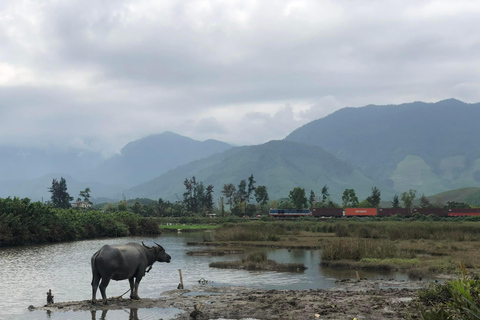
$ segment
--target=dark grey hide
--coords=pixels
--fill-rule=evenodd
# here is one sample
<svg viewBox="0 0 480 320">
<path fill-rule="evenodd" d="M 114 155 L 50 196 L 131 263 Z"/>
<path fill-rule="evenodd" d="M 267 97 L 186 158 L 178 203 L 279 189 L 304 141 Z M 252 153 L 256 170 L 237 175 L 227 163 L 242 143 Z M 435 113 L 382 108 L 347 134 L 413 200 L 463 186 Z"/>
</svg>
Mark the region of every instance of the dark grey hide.
<svg viewBox="0 0 480 320">
<path fill-rule="evenodd" d="M 92 282 L 92 303 L 96 303 L 96 291 L 99 286 L 104 304 L 107 304 L 106 289 L 110 280 L 129 280 L 131 292 L 130 299 L 140 299 L 138 295 L 138 286 L 147 269 L 153 265 L 156 261 L 169 263 L 172 257 L 166 253 L 163 247 L 156 243 L 156 246 L 150 247 L 140 244 L 132 242 L 122 245 L 117 245 L 113 246 L 109 245 L 104 246 L 92 256 L 91 261 L 93 277 Z"/>
</svg>

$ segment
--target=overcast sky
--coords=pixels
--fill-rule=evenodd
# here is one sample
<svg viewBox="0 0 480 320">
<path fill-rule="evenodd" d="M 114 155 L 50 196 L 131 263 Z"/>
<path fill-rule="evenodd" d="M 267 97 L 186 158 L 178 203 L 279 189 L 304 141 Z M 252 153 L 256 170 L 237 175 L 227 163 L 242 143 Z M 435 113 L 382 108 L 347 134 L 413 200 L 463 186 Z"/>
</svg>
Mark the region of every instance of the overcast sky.
<svg viewBox="0 0 480 320">
<path fill-rule="evenodd" d="M 480 1 L 355 1 L 349 0 L 313 1 L 197 1 L 143 0 L 121 1 L 1 0 L 0 8 L 0 144 L 78 147 L 110 154 L 117 151 L 129 141 L 169 130 L 198 140 L 215 139 L 235 144 L 257 144 L 284 137 L 298 127 L 344 107 L 358 107 L 370 104 L 396 104 L 417 101 L 434 102 L 452 97 L 471 103 L 480 101 Z"/>
</svg>

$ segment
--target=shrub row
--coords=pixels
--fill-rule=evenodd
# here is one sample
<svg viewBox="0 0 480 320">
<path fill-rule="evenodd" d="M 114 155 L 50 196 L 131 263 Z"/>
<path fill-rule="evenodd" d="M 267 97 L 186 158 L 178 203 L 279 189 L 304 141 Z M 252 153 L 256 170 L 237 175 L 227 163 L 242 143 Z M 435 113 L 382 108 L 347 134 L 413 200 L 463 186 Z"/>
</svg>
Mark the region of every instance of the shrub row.
<svg viewBox="0 0 480 320">
<path fill-rule="evenodd" d="M 114 237 L 145 234 L 159 234 L 158 222 L 145 218 L 137 214 L 129 212 L 112 212 L 90 211 L 83 212 L 73 209 L 56 209 L 39 202 L 32 202 L 28 199 L 8 198 L 0 200 L 0 246 L 5 246 L 67 241 L 103 237 Z"/>
</svg>

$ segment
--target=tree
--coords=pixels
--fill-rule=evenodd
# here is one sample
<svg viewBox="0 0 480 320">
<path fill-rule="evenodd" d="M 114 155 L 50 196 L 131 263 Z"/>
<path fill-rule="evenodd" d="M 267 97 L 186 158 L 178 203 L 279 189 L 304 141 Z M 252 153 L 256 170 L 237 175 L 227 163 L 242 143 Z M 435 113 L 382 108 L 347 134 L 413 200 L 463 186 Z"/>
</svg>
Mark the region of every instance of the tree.
<svg viewBox="0 0 480 320">
<path fill-rule="evenodd" d="M 79 197 L 82 197 L 84 202 L 90 204 L 91 204 L 90 199 L 90 189 L 88 186 L 84 191 L 80 191 L 79 195 L 81 196 Z"/>
<path fill-rule="evenodd" d="M 372 203 L 371 203 L 366 199 L 362 201 L 355 207 L 360 208 L 370 208 L 374 207 Z"/>
<path fill-rule="evenodd" d="M 458 208 L 471 208 L 469 207 L 471 206 L 466 203 L 459 202 L 453 201 L 448 201 L 445 206 L 445 208 L 449 209 Z"/>
<path fill-rule="evenodd" d="M 193 176 L 190 180 L 187 178 L 185 179 L 184 184 L 186 190 L 183 195 L 183 203 L 187 211 L 192 212 L 198 212 L 198 187 L 195 176 Z M 201 187 L 202 191 L 203 184 Z"/>
<path fill-rule="evenodd" d="M 253 174 L 251 174 L 251 175 L 248 179 L 248 184 L 247 197 L 246 201 L 249 202 L 252 192 L 254 192 L 256 188 L 254 184 L 257 182 L 254 179 Z"/>
<path fill-rule="evenodd" d="M 428 199 L 423 193 L 422 196 L 420 198 L 420 208 L 424 209 L 428 208 L 432 208 L 433 207 L 429 200 Z"/>
<path fill-rule="evenodd" d="M 342 197 L 342 204 L 343 208 L 350 207 L 355 207 L 357 206 L 359 202 L 354 190 L 355 189 L 345 189 L 345 190 Z"/>
<path fill-rule="evenodd" d="M 258 203 L 262 206 L 264 206 L 269 201 L 269 197 L 267 187 L 263 185 L 261 185 L 256 188 L 254 192 L 255 198 L 257 202 Z"/>
<path fill-rule="evenodd" d="M 54 207 L 59 208 L 69 208 L 71 207 L 71 203 L 69 203 L 73 200 L 73 196 L 72 198 L 67 191 L 67 185 L 66 181 L 62 176 L 59 182 L 56 178 L 54 178 L 51 187 L 49 188 L 49 192 L 51 192 L 51 202 Z"/>
<path fill-rule="evenodd" d="M 244 179 L 242 180 L 241 180 L 238 186 L 235 202 L 237 203 L 240 202 L 246 202 L 246 201 L 248 197 L 246 180 Z"/>
<path fill-rule="evenodd" d="M 305 189 L 299 187 L 295 187 L 291 192 L 290 190 L 289 198 L 295 207 L 295 208 L 300 209 L 306 207 L 307 203 L 307 199 L 305 193 Z"/>
<path fill-rule="evenodd" d="M 213 190 L 214 186 L 212 185 L 208 185 L 205 192 L 203 199 L 202 207 L 207 211 L 205 212 L 212 212 L 213 210 Z"/>
<path fill-rule="evenodd" d="M 379 203 L 380 205 L 381 197 L 381 193 L 377 187 L 375 186 L 376 187 L 372 187 L 372 192 L 371 196 L 367 197 L 366 200 L 374 207 L 378 207 Z"/>
<path fill-rule="evenodd" d="M 127 212 L 128 210 L 128 204 L 126 200 L 122 200 L 118 202 L 117 207 L 117 211 L 122 212 Z"/>
<path fill-rule="evenodd" d="M 165 201 L 161 198 L 159 198 L 156 210 L 159 217 L 160 216 L 165 216 L 167 215 L 167 211 L 170 206 L 170 202 L 169 201 Z"/>
<path fill-rule="evenodd" d="M 132 212 L 136 213 L 137 214 L 142 214 L 143 210 L 142 211 L 143 207 L 142 204 L 140 202 L 136 201 L 133 206 L 132 208 Z"/>
<path fill-rule="evenodd" d="M 313 190 L 311 190 L 309 200 L 310 206 L 312 209 L 314 202 L 315 204 L 315 200 L 316 196 Z"/>
<path fill-rule="evenodd" d="M 230 207 L 230 211 L 231 210 L 233 205 L 234 199 L 236 193 L 236 189 L 234 185 L 231 183 L 227 184 L 224 184 L 222 192 L 227 200 L 226 204 L 227 203 Z"/>
<path fill-rule="evenodd" d="M 220 197 L 219 201 L 219 205 L 221 213 L 221 216 L 224 217 L 225 217 L 224 199 L 223 197 Z"/>
<path fill-rule="evenodd" d="M 400 208 L 400 204 L 398 195 L 396 194 L 395 194 L 392 201 L 391 201 L 393 209 L 394 208 Z"/>
<path fill-rule="evenodd" d="M 327 185 L 323 185 L 325 186 L 323 187 L 321 192 L 322 194 L 322 203 L 325 203 L 326 202 L 328 197 L 329 197 L 329 193 L 328 191 L 329 187 Z"/>
<path fill-rule="evenodd" d="M 413 190 L 411 189 L 407 192 L 403 192 L 401 196 L 401 199 L 403 203 L 405 208 L 412 209 L 413 207 L 413 202 L 416 196 L 416 190 Z"/>
</svg>

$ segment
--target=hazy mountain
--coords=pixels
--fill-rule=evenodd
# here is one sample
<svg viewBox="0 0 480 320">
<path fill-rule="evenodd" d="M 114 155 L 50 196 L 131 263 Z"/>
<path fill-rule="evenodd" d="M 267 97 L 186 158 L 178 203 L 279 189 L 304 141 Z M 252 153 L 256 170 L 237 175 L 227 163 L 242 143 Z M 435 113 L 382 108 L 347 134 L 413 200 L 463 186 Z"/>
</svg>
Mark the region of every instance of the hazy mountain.
<svg viewBox="0 0 480 320">
<path fill-rule="evenodd" d="M 237 186 L 242 179 L 247 179 L 252 173 L 258 185 L 267 186 L 271 200 L 289 196 L 289 192 L 295 187 L 305 188 L 308 195 L 311 189 L 319 195 L 324 184 L 329 185 L 331 197 L 339 200 L 345 188 L 355 188 L 359 197 L 365 198 L 376 184 L 365 176 L 361 171 L 331 155 L 318 146 L 309 146 L 289 141 L 271 141 L 262 145 L 235 147 L 218 154 L 188 164 L 169 171 L 150 181 L 125 191 L 127 198 L 145 197 L 155 199 L 161 198 L 173 201 L 182 199 L 182 195 L 185 189 L 183 183 L 185 179 L 195 176 L 197 181 L 201 181 L 206 185 L 214 185 L 214 197 L 219 199 L 224 184 L 231 183 Z"/>
<path fill-rule="evenodd" d="M 230 144 L 214 140 L 199 141 L 170 132 L 165 132 L 161 134 L 153 135 L 129 143 L 121 150 L 120 154 L 113 157 L 105 161 L 87 175 L 90 179 L 109 184 L 114 184 L 124 186 L 133 186 L 150 180 L 173 168 L 211 155 L 231 148 Z"/>
<path fill-rule="evenodd" d="M 4 198 L 10 196 L 12 197 L 29 198 L 34 201 L 50 201 L 51 193 L 47 190 L 52 184 L 54 178 L 58 180 L 63 176 L 67 182 L 68 193 L 76 200 L 79 196 L 79 192 L 88 187 L 91 189 L 91 200 L 95 202 L 95 198 L 100 196 L 110 198 L 117 202 L 120 198 L 123 190 L 117 186 L 107 185 L 92 181 L 80 182 L 71 176 L 58 173 L 60 174 L 49 174 L 36 179 L 20 181 L 0 181 L 0 197 Z"/>
<path fill-rule="evenodd" d="M 61 172 L 71 175 L 76 175 L 81 172 L 87 171 L 96 166 L 103 160 L 100 154 L 76 149 L 62 149 L 53 147 L 47 148 L 25 148 L 0 146 L 0 181 L 14 180 L 16 181 L 36 179 L 52 172 Z"/>
<path fill-rule="evenodd" d="M 373 180 L 385 183 L 400 193 L 411 188 L 427 195 L 467 186 L 480 186 L 480 150 L 479 146 L 480 128 L 478 121 L 480 117 L 480 104 L 467 104 L 457 100 L 451 99 L 433 103 L 416 102 L 407 104 L 382 106 L 371 105 L 359 108 L 344 108 L 324 118 L 313 121 L 296 130 L 286 137 L 286 140 L 319 146 L 341 159 L 359 167 Z"/>
</svg>

